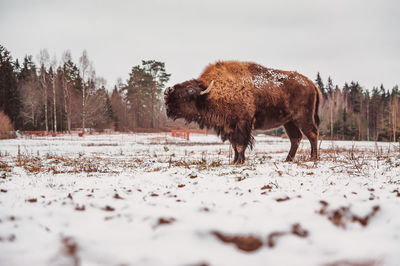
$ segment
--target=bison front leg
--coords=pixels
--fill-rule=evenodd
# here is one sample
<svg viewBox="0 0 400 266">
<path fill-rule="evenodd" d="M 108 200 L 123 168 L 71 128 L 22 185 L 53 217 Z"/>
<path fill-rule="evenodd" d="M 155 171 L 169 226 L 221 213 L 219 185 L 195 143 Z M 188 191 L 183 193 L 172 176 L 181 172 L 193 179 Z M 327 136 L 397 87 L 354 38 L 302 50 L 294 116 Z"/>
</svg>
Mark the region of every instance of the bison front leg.
<svg viewBox="0 0 400 266">
<path fill-rule="evenodd" d="M 236 146 L 238 156 L 236 162 L 238 164 L 243 164 L 245 160 L 245 149 L 246 149 L 245 147 L 241 145 L 237 145 L 237 148 Z"/>
<path fill-rule="evenodd" d="M 231 142 L 232 147 L 234 151 L 234 157 L 233 164 L 243 164 L 245 160 L 245 148 L 241 145 L 236 144 Z"/>
<path fill-rule="evenodd" d="M 233 134 L 231 134 L 229 139 L 235 152 L 234 163 L 237 164 L 243 164 L 245 160 L 245 151 L 248 146 L 252 147 L 252 141 L 253 139 L 251 135 L 252 125 L 252 123 L 248 121 L 242 121 L 235 125 L 235 130 L 233 130 Z"/>
<path fill-rule="evenodd" d="M 239 154 L 237 150 L 237 147 L 235 143 L 231 143 L 232 147 L 232 148 L 234 151 L 234 158 L 233 163 L 236 164 L 238 160 Z"/>
</svg>

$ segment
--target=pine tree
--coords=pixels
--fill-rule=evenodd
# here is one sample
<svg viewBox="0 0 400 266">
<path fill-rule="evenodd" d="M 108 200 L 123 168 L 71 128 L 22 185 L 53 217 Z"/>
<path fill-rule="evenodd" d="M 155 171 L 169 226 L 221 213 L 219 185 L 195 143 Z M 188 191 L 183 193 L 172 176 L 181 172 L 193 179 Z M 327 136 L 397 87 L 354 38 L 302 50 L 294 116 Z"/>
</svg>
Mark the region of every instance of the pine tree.
<svg viewBox="0 0 400 266">
<path fill-rule="evenodd" d="M 132 117 L 133 128 L 140 127 L 150 127 L 151 123 L 151 119 L 152 93 L 152 88 L 155 88 L 153 77 L 150 73 L 148 73 L 144 67 L 138 65 L 133 67 L 126 85 L 123 89 L 125 92 L 127 103 L 129 104 Z"/>
<path fill-rule="evenodd" d="M 317 86 L 319 88 L 325 100 L 327 97 L 324 85 L 321 77 L 319 71 L 315 80 L 316 87 Z"/>
<path fill-rule="evenodd" d="M 114 118 L 114 113 L 112 107 L 110 98 L 108 93 L 105 93 L 105 111 L 107 119 L 109 124 L 111 124 L 113 129 L 115 129 Z"/>
<path fill-rule="evenodd" d="M 37 71 L 36 66 L 32 59 L 32 56 L 25 56 L 23 62 L 22 66 L 18 72 L 18 87 L 21 93 L 22 102 L 21 109 L 21 115 L 23 123 L 24 129 L 39 130 L 39 120 L 41 113 L 42 101 L 43 101 L 40 89 L 39 77 L 37 75 Z"/>
<path fill-rule="evenodd" d="M 80 94 L 82 93 L 82 88 L 83 84 L 82 79 L 80 76 L 79 70 L 76 64 L 72 61 L 72 57 L 69 51 L 65 51 L 63 55 L 62 60 L 63 60 L 62 71 L 62 85 L 64 98 L 63 98 L 65 114 L 66 118 L 66 128 L 70 132 L 73 122 L 77 127 L 78 123 L 75 118 L 77 117 L 81 106 L 79 105 L 75 106 Z"/>
<path fill-rule="evenodd" d="M 114 116 L 113 117 L 114 124 L 117 131 L 121 131 L 124 129 L 126 122 L 125 112 L 126 108 L 125 104 L 122 99 L 121 93 L 118 89 L 117 86 L 114 86 L 114 89 L 111 95 L 111 97 L 110 101 Z"/>
<path fill-rule="evenodd" d="M 152 76 L 153 82 L 151 88 L 151 103 L 150 101 L 151 107 L 151 121 L 150 123 L 152 128 L 156 127 L 155 123 L 157 119 L 155 114 L 158 113 L 155 109 L 160 99 L 160 96 L 165 85 L 168 81 L 171 75 L 166 72 L 165 67 L 165 63 L 153 60 L 145 61 L 143 59 L 142 64 L 146 71 Z"/>
<path fill-rule="evenodd" d="M 333 92 L 334 87 L 333 82 L 330 76 L 329 75 L 327 82 L 326 89 L 326 93 L 329 95 L 331 95 Z"/>
<path fill-rule="evenodd" d="M 327 88 L 326 86 L 327 93 L 327 97 L 329 104 L 329 112 L 330 130 L 330 135 L 331 139 L 333 139 L 334 133 L 333 134 L 334 118 L 334 102 L 333 87 L 333 83 L 331 78 L 329 75 L 328 79 Z"/>
<path fill-rule="evenodd" d="M 20 129 L 22 126 L 22 122 L 20 118 L 21 102 L 21 98 L 19 90 L 17 84 L 17 76 L 14 67 L 15 66 L 11 56 L 8 50 L 4 47 L 0 45 L 0 110 L 3 110 L 4 112 L 11 120 L 15 129 Z"/>
<path fill-rule="evenodd" d="M 15 67 L 19 69 L 17 72 L 18 73 L 17 76 L 18 80 L 25 80 L 32 77 L 32 75 L 36 75 L 36 67 L 35 63 L 34 63 L 31 55 L 26 55 L 24 58 L 23 62 L 22 67 Z"/>
</svg>

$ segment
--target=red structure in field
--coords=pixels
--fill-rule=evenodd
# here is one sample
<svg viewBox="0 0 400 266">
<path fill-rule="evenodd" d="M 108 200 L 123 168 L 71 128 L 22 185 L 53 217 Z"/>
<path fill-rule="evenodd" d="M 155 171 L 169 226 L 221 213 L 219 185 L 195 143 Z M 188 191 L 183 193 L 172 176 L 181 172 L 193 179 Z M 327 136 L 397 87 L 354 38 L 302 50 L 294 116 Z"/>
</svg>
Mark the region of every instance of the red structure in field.
<svg viewBox="0 0 400 266">
<path fill-rule="evenodd" d="M 190 133 L 204 134 L 207 135 L 207 131 L 205 130 L 193 130 L 185 129 L 181 129 L 179 130 L 171 130 L 171 135 L 174 137 L 179 137 L 183 138 L 187 140 L 189 140 Z"/>
</svg>

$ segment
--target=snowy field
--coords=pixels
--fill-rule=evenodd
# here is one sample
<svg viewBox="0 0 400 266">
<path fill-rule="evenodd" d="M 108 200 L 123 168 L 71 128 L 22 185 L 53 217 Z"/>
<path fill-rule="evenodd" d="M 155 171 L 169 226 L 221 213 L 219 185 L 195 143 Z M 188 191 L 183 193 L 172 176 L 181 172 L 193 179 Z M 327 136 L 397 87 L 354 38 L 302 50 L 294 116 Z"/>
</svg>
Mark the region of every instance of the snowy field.
<svg viewBox="0 0 400 266">
<path fill-rule="evenodd" d="M 262 136 L 257 136 L 254 150 L 246 152 L 247 157 L 244 166 L 231 165 L 232 155 L 228 143 L 223 144 L 216 136 L 192 135 L 188 141 L 165 134 L 96 135 L 24 138 L 0 141 L 0 265 L 199 265 L 360 265 L 400 265 L 400 146 L 394 143 L 321 141 L 321 160 L 316 163 L 309 161 L 309 141 L 303 141 L 295 162 L 283 162 L 291 145 L 287 139 Z"/>
</svg>

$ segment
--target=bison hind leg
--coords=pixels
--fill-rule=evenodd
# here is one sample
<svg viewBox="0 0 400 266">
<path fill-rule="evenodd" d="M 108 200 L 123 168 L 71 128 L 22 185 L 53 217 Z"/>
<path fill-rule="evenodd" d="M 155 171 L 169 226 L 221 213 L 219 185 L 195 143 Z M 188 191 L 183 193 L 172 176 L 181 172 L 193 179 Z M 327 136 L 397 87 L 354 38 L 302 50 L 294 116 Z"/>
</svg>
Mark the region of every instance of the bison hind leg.
<svg viewBox="0 0 400 266">
<path fill-rule="evenodd" d="M 319 131 L 317 127 L 315 125 L 311 124 L 306 124 L 301 127 L 301 130 L 308 139 L 310 141 L 311 147 L 311 159 L 313 160 L 317 160 L 318 158 L 318 139 Z"/>
<path fill-rule="evenodd" d="M 299 128 L 295 125 L 293 121 L 287 122 L 289 123 L 284 124 L 285 131 L 289 138 L 291 143 L 291 147 L 286 159 L 286 161 L 291 161 L 293 160 L 295 156 L 301 140 L 302 138 L 302 134 Z"/>
</svg>

